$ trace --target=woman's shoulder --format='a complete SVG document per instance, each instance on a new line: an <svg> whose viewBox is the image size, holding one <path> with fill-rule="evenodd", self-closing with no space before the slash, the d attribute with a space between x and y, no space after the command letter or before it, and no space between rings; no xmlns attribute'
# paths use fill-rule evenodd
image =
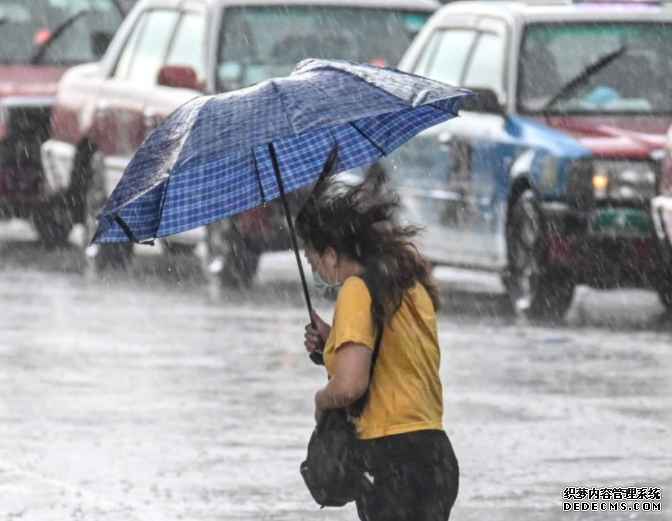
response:
<svg viewBox="0 0 672 521"><path fill-rule="evenodd" d="M422 283L418 281L414 286L409 289L405 303L409 300L418 311L432 313L430 314L435 314L434 305L428 291Z"/></svg>
<svg viewBox="0 0 672 521"><path fill-rule="evenodd" d="M340 292L339 293L339 298L343 295L349 298L362 299L362 298L371 300L370 293L365 282L361 277L356 276L352 276L347 278L344 282Z"/></svg>
<svg viewBox="0 0 672 521"><path fill-rule="evenodd" d="M359 277L352 277L346 278L339 292L335 306L334 319L334 324L342 325L346 323L360 323L364 319L366 325L361 329L368 329L371 325L365 320L370 320L369 313L371 302L371 297L365 282Z"/></svg>

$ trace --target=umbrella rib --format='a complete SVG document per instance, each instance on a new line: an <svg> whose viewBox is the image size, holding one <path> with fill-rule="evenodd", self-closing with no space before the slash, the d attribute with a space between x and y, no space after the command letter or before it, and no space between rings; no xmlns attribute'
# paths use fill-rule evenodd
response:
<svg viewBox="0 0 672 521"><path fill-rule="evenodd" d="M439 106L435 105L435 101L434 103L430 103L426 105L429 106L440 111L451 115L455 117L459 117L459 114L456 113L445 109Z"/></svg>
<svg viewBox="0 0 672 521"><path fill-rule="evenodd" d="M259 171L256 156L253 147L252 150L252 158L254 165L255 172L260 191L261 194L262 204L266 204L266 198L264 190Z"/></svg>
<svg viewBox="0 0 672 521"><path fill-rule="evenodd" d="M349 122L349 125L353 127L356 131L372 145L384 156L387 156L387 154L383 148L381 147L352 122Z"/></svg>
<svg viewBox="0 0 672 521"><path fill-rule="evenodd" d="M162 193L156 229L154 233L155 238L158 234L158 229L160 228L163 214L165 205L166 195L168 191L168 187L171 177L169 176L165 181L163 193ZM153 244L153 239L152 242Z"/></svg>
<svg viewBox="0 0 672 521"><path fill-rule="evenodd" d="M281 92L278 86L275 81L271 79L270 82L277 96L277 98L281 106L283 114L285 115L286 120L294 135L297 135L298 133L295 128L293 123L290 119L287 111L285 108L285 104L282 98Z"/></svg>
<svg viewBox="0 0 672 521"><path fill-rule="evenodd" d="M154 239L150 239L145 241L141 241L137 239L137 238L131 229L125 221L117 214L114 218L114 221L120 226L123 231L132 242L138 244L143 244L154 245Z"/></svg>

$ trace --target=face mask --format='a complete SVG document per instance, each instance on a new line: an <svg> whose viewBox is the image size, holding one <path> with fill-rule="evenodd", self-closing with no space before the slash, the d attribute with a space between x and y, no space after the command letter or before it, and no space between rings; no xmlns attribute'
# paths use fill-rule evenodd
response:
<svg viewBox="0 0 672 521"><path fill-rule="evenodd" d="M332 301L336 301L337 297L342 285L342 283L337 282L333 284L330 284L325 281L319 273L319 268L321 265L322 259L321 257L317 270L313 271L314 286L319 295L328 300ZM337 281L338 279L338 270L337 272Z"/></svg>

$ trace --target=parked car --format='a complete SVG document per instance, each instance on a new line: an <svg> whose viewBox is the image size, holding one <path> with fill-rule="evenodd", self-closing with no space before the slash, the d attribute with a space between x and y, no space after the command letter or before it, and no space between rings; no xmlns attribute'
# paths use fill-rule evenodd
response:
<svg viewBox="0 0 672 521"><path fill-rule="evenodd" d="M430 15L440 4L432 0L275 0L257 1L235 0L140 0L128 16L101 61L73 68L61 79L52 118L53 138L42 148L45 169L56 193L75 193L74 219L86 223L89 238L95 225L95 216L118 181L131 157L152 129L176 108L195 96L229 91L252 85L268 78L287 75L299 60L310 57L338 59L394 65ZM252 281L261 253L289 248L290 244L282 209L277 202L195 231L165 238L161 243L170 250L192 248L202 240L206 247L209 268L226 284L248 284ZM131 245L97 245L87 250L99 267L126 265L131 255ZM294 206L301 199L300 194L293 197Z"/></svg>
<svg viewBox="0 0 672 521"><path fill-rule="evenodd" d="M403 57L399 68L474 90L479 94L462 106L461 117L429 129L398 149L390 158L375 165L401 192L404 219L427 224L422 249L433 263L500 272L514 306L532 318L560 318L570 305L576 283L601 288L632 286L657 288L669 307L668 273L654 246L649 206L656 189L658 156L672 118L672 12L659 6L626 4L617 5L490 2L449 3L435 13Z"/></svg>
<svg viewBox="0 0 672 521"><path fill-rule="evenodd" d="M672 272L672 126L668 131L661 166L660 180L658 186L658 196L654 198L651 207L651 211L659 252L669 272ZM668 275L658 288L661 300L669 311L672 311L672 275Z"/></svg>
<svg viewBox="0 0 672 521"><path fill-rule="evenodd" d="M66 243L71 226L65 207L66 198L52 199L46 192L40 162L40 146L47 138L50 132L49 117L57 82L68 67L100 57L120 23L124 12L114 0L0 0L0 218L31 218L42 241L49 245L58 245Z"/></svg>

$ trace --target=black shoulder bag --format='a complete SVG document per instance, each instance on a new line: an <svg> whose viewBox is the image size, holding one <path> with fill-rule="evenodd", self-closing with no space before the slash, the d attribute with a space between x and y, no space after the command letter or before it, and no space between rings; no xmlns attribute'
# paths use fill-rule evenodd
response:
<svg viewBox="0 0 672 521"><path fill-rule="evenodd" d="M324 412L309 441L306 460L300 465L300 471L308 489L315 501L322 507L340 507L355 500L362 486L367 482L360 465L356 447L357 437L355 427L348 419L348 413L353 416L360 416L367 401L369 392L367 387L367 393L349 408L331 409ZM376 339L371 361L369 385L370 386L382 338L382 327L380 327Z"/></svg>

